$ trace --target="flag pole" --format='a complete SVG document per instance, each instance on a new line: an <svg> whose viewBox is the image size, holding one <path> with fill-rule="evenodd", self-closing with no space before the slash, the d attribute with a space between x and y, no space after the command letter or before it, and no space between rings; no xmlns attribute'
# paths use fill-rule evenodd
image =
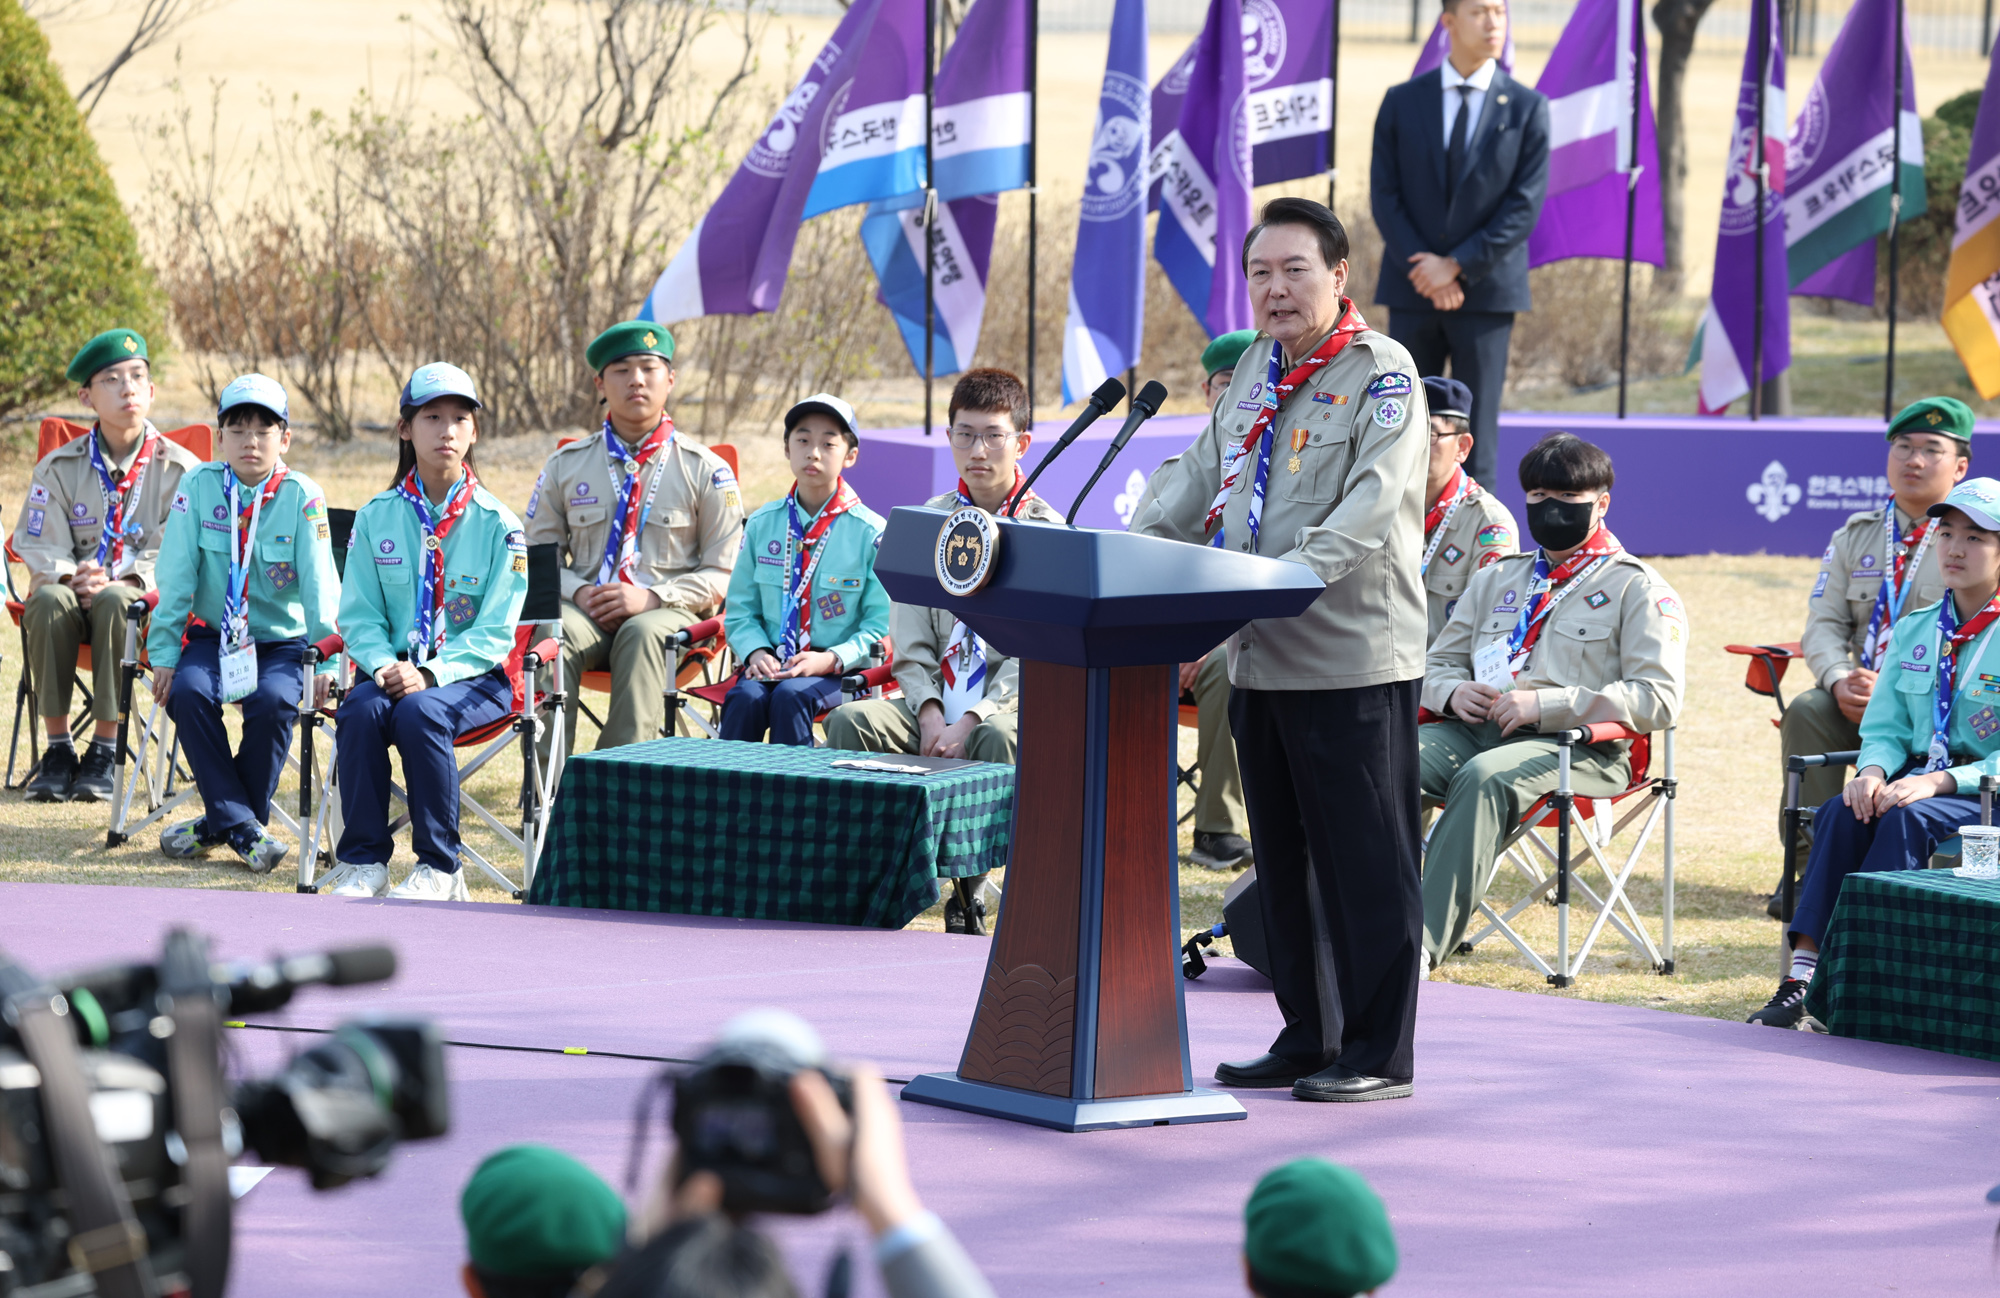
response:
<svg viewBox="0 0 2000 1298"><path fill-rule="evenodd" d="M1769 27L1771 0L1757 0L1756 16L1751 23L1752 40L1762 34L1762 49L1758 56L1759 80L1756 89L1752 144L1755 160L1755 212L1753 264L1755 282L1754 286L1752 338L1753 342L1752 373L1750 377L1750 416L1753 421L1761 418L1762 404L1765 289L1764 278L1764 237L1767 166L1764 136L1767 87L1770 73L1770 50L1772 34Z"/></svg>
<svg viewBox="0 0 2000 1298"><path fill-rule="evenodd" d="M1636 192L1640 178L1639 141L1641 122L1641 86L1643 67L1641 48L1643 33L1643 0L1631 0L1634 11L1634 25L1630 53L1633 59L1630 116L1631 144L1628 157L1628 184L1623 252L1621 318L1617 418L1627 418L1628 365L1631 324L1631 290L1636 214Z"/></svg>
<svg viewBox="0 0 2000 1298"><path fill-rule="evenodd" d="M936 21L936 0L925 0L924 85L924 238L925 250L924 433L931 436L934 410L933 384L935 331L935 296L934 275L937 204L933 170L933 127Z"/></svg>
<svg viewBox="0 0 2000 1298"><path fill-rule="evenodd" d="M1039 115L1038 64L1039 0L1028 0L1028 43L1027 56L1030 96L1030 134L1028 144L1028 209L1026 369L1029 427L1033 429L1036 391L1036 342L1038 265L1037 174L1038 119Z"/></svg>
<svg viewBox="0 0 2000 1298"><path fill-rule="evenodd" d="M1332 0L1330 20L1329 92L1327 143L1327 206L1330 211L1335 209L1337 174L1337 134L1339 81L1340 21L1341 15L1340 0Z"/></svg>
<svg viewBox="0 0 2000 1298"><path fill-rule="evenodd" d="M1895 0L1895 36L1892 53L1894 61L1892 151L1889 244L1887 350L1884 398L1884 423L1893 419L1895 408L1896 341L1899 294L1899 249L1902 116L1901 105L1903 94L1904 0Z"/></svg>

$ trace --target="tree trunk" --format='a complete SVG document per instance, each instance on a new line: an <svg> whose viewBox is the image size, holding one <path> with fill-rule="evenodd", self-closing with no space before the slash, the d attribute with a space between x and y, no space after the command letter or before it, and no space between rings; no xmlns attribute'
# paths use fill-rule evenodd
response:
<svg viewBox="0 0 2000 1298"><path fill-rule="evenodd" d="M1657 0L1651 12L1660 35L1658 72L1657 137L1659 151L1665 266L1655 285L1663 292L1681 292L1686 267L1684 190L1687 168L1687 155L1683 109L1686 74L1698 25L1713 0Z"/></svg>

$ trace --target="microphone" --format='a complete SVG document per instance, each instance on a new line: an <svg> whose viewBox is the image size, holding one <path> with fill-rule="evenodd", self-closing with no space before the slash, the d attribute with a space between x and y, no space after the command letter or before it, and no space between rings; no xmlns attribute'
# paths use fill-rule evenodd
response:
<svg viewBox="0 0 2000 1298"><path fill-rule="evenodd" d="M385 981L394 976L398 964L393 949L385 946L371 945L279 958L263 964L235 964L211 966L211 978L228 991L231 1012L256 1012L278 1008L287 1003L298 988L310 985L344 986Z"/></svg>
<svg viewBox="0 0 2000 1298"><path fill-rule="evenodd" d="M1168 390L1156 379L1147 383L1133 400L1132 407L1118 433L1114 436L1106 453L1070 509L1066 522L1070 527L1083 501L1135 433L1140 425L1155 415L1168 396Z"/></svg>
<svg viewBox="0 0 2000 1298"><path fill-rule="evenodd" d="M1115 377L1106 379L1090 396L1086 407L1066 430L1010 499L1002 504L1002 512L1011 517L1017 516L1020 501L1041 473L1093 423L1112 408L1125 396L1126 386Z"/></svg>

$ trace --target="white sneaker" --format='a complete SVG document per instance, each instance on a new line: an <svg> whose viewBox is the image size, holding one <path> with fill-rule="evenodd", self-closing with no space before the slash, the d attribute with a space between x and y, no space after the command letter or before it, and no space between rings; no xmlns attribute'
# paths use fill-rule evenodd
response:
<svg viewBox="0 0 2000 1298"><path fill-rule="evenodd" d="M386 894L393 899L432 901L469 900L462 872L445 873L420 862L406 879Z"/></svg>
<svg viewBox="0 0 2000 1298"><path fill-rule="evenodd" d="M371 898L380 896L388 889L388 872L385 864L340 862L332 872L322 878L318 886L320 893L334 896Z"/></svg>

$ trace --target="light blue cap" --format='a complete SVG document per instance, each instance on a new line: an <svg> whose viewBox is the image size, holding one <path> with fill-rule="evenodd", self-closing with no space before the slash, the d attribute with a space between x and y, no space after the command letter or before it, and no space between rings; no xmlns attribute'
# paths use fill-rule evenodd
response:
<svg viewBox="0 0 2000 1298"><path fill-rule="evenodd" d="M435 362L420 367L414 371L402 391L399 404L403 417L407 419L423 406L441 397L454 396L467 400L475 409L482 408L472 378L457 366L442 362Z"/></svg>
<svg viewBox="0 0 2000 1298"><path fill-rule="evenodd" d="M269 411L281 420L289 421L288 400L284 387L273 379L258 373L249 373L232 380L221 392L218 402L218 420L226 416L231 410L244 405L254 405Z"/></svg>
<svg viewBox="0 0 2000 1298"><path fill-rule="evenodd" d="M1957 484L1943 501L1930 507L1927 512L1931 517L1941 517L1946 510L1956 509L1964 513L1983 530L2000 531L2000 482L1990 477L1974 477Z"/></svg>

